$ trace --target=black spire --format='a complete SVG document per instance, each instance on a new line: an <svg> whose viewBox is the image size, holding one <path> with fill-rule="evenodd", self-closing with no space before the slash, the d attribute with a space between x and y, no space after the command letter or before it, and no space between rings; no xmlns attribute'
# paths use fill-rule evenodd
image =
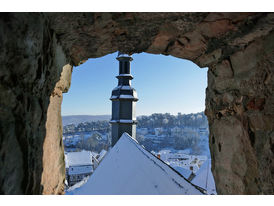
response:
<svg viewBox="0 0 274 206"><path fill-rule="evenodd" d="M112 102L112 118L110 122L112 125L112 145L113 147L123 133L126 132L134 138L136 138L136 125L137 123L136 118L136 114L135 109L136 101L138 101L137 94L135 89L131 87L131 81L133 77L130 73L130 62L134 59L130 55L124 54L119 52L117 58L116 58L119 62L119 75L115 77L118 79L118 86L113 89L111 98L110 99Z"/></svg>

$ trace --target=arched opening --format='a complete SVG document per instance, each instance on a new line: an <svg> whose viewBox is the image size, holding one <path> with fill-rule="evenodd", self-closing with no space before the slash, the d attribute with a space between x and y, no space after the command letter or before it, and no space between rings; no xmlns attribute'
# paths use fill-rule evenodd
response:
<svg viewBox="0 0 274 206"><path fill-rule="evenodd" d="M213 163L212 167L219 194L273 194L273 187L273 104L273 36L272 13L166 13L15 13L3 14L1 21L3 48L1 55L1 103L0 133L1 139L0 151L1 155L0 194L62 194L63 181L65 170L61 137L60 109L63 87L62 82L54 89L62 71L62 67L67 64L76 65L83 60L102 56L118 50L126 52L146 52L158 54L166 54L189 59L201 66L208 66L208 88L206 94L206 113L210 127L210 145ZM48 139L54 146L44 144Z"/></svg>
<svg viewBox="0 0 274 206"><path fill-rule="evenodd" d="M204 114L205 106L205 91L207 84L207 68L202 69L190 61L176 58L171 56L155 55L144 53L132 55L134 60L131 65L133 78L132 85L137 91L139 99L136 110L138 123L137 126L137 141L149 151L169 165L191 182L199 174L198 169L206 167L202 164L210 164L211 160L209 151L208 130L208 122ZM75 68L72 77L72 85L68 94L64 95L62 107L62 111L64 127L63 130L65 150L66 155L73 152L90 151L94 157L100 157L100 150L108 150L110 146L111 128L108 122L110 120L111 108L110 94L113 88L117 86L117 81L115 77L118 73L117 52L100 58L94 59L90 59L82 65ZM70 181L73 183L68 183L68 193L73 194L74 184L78 181ZM200 181L209 182L208 178L214 178L211 174L200 178ZM208 194L216 194L215 184L213 179L214 188L203 188L209 190ZM77 187L87 181L84 174L83 178L79 178ZM98 136L105 137L100 139L95 138L95 131ZM209 171L203 174L211 173L210 167L206 166ZM127 68L125 64L121 68ZM70 179L66 174L67 180ZM127 74L131 71L125 71ZM66 159L68 165L69 160ZM71 176L75 176L74 172ZM198 185L198 181L194 181ZM68 174L68 167L66 171Z"/></svg>

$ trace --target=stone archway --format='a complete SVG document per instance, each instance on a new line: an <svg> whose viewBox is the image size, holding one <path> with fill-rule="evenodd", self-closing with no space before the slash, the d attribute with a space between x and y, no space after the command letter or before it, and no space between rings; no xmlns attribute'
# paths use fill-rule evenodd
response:
<svg viewBox="0 0 274 206"><path fill-rule="evenodd" d="M273 92L274 38L273 27L274 15L270 13L48 13L44 14L34 13L12 13L0 15L0 42L1 46L0 57L1 66L0 75L0 161L1 165L0 180L0 194L62 194L62 183L64 176L62 153L62 145L60 141L60 127L49 123L54 117L58 118L55 112L46 112L51 109L58 110L61 102L54 104L53 97L68 87L58 85L63 66L67 64L77 65L89 58L99 57L119 50L126 53L144 52L170 55L190 60L202 67L208 66L208 87L206 93L206 114L209 120L210 134L210 144L213 172L219 194L273 194L274 179L273 175L274 165L273 161L274 151L274 103ZM52 143L47 145L47 141L50 136ZM48 153L52 154L49 158Z"/></svg>

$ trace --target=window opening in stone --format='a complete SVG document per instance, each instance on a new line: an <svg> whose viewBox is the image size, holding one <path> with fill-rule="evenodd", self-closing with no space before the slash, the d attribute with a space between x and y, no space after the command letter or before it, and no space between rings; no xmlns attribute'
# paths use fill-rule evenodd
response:
<svg viewBox="0 0 274 206"><path fill-rule="evenodd" d="M207 119L204 114L205 96L205 91L207 84L207 68L200 68L190 61L176 58L171 56L155 55L142 53L132 55L133 59L131 63L133 80L132 85L137 91L139 100L136 104L137 125L136 136L138 143L155 156L163 161L190 182L205 190L207 194L216 194L215 184L211 171L211 161L208 140L209 132ZM69 92L64 95L62 107L63 129L63 140L65 149L67 194L76 194L75 189L87 184L88 180L111 148L111 128L109 122L111 115L111 109L110 92L117 86L118 80L114 77L124 72L130 74L129 70L122 70L128 68L127 62L117 62L117 52L97 59L90 59L73 70L71 87ZM69 170L70 164L72 168Z"/></svg>

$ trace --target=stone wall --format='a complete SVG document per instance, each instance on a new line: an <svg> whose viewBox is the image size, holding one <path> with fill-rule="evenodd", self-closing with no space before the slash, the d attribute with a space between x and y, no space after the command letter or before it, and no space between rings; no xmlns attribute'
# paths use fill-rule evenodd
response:
<svg viewBox="0 0 274 206"><path fill-rule="evenodd" d="M47 115L46 128L46 136L44 141L43 150L43 168L41 184L43 187L43 194L64 194L65 170L64 153L64 149L62 137L63 137L61 110L61 106L63 97L63 93L67 92L69 90L71 82L72 66L68 64L69 65L64 66L61 75L60 80L56 84L55 88L50 97L50 103L48 107Z"/></svg>
<svg viewBox="0 0 274 206"><path fill-rule="evenodd" d="M208 86L206 94L206 114L209 120L210 134L210 146L212 157L213 173L216 180L218 194L273 194L274 183L273 168L273 101L273 29L274 17L273 13L127 13L82 13L80 14L55 14L50 17L52 27L56 32L62 44L70 54L75 65L90 57L97 57L118 50L127 53L131 53L144 51L155 54L164 54L190 60L202 67L209 67L208 76ZM67 21L73 24L63 24Z"/></svg>
<svg viewBox="0 0 274 206"><path fill-rule="evenodd" d="M0 190L0 194L41 194L43 190L41 183L41 176L43 169L43 147L46 130L45 125L47 117L47 113L50 97L56 82L59 80L62 68L67 62L65 55L62 48L55 38L54 31L50 29L48 20L43 14L35 13L2 13L0 17L0 101Z"/></svg>
<svg viewBox="0 0 274 206"><path fill-rule="evenodd" d="M274 146L273 121L274 110L273 85L274 13L48 13L44 14L34 13L10 13L0 15L0 155L0 194L63 194L64 169L63 150L61 139L62 130L60 112L63 92L68 88L60 78L63 66L67 64L77 66L89 58L96 58L118 50L128 54L143 52L168 55L190 60L202 67L208 67L208 87L206 93L206 114L209 120L210 134L210 146L212 158L212 168L219 194L274 194L274 171L273 160ZM67 70L72 71L69 65ZM50 170L55 171L50 175Z"/></svg>
<svg viewBox="0 0 274 206"><path fill-rule="evenodd" d="M206 113L208 117L210 126L210 146L212 157L212 167L217 187L217 191L221 194L274 194L274 130L274 100L273 96L274 82L274 35L272 33L266 37L255 40L244 49L235 53L228 58L217 64L211 66L208 72L208 83L206 107Z"/></svg>

